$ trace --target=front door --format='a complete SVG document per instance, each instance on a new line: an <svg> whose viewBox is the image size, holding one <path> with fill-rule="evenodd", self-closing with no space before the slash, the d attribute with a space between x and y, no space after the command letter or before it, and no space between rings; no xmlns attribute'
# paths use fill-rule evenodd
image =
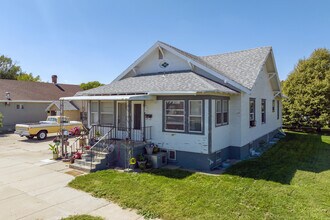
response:
<svg viewBox="0 0 330 220"><path fill-rule="evenodd" d="M133 103L132 101L132 130L131 139L136 140L143 140L143 125L143 102L134 101Z"/></svg>
<svg viewBox="0 0 330 220"><path fill-rule="evenodd" d="M127 106L127 102L117 102L117 138L124 139L125 139L129 137L128 126L128 115Z"/></svg>

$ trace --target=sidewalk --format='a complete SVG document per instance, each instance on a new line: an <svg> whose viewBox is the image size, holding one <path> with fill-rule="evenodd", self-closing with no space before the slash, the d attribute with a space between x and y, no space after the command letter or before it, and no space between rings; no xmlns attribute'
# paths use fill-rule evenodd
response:
<svg viewBox="0 0 330 220"><path fill-rule="evenodd" d="M106 219L121 219L130 220L143 219L143 217L137 214L134 210L122 209L117 205L102 199L95 198L84 192L67 187L67 184L75 177L71 174L77 174L72 169L68 168L68 164L49 160L52 156L48 149L48 145L52 140L51 136L47 141L28 140L12 134L0 136L0 219L52 219L57 220L70 215L81 214L87 214L104 217Z"/></svg>

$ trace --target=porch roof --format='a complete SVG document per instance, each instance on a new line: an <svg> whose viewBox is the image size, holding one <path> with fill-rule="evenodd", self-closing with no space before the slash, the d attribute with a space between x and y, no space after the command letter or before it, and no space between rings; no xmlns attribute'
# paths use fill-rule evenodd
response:
<svg viewBox="0 0 330 220"><path fill-rule="evenodd" d="M99 100L103 101L116 100L151 100L155 98L154 96L148 95L115 95L109 96L104 95L102 96L81 96L65 97L61 97L60 100L69 101L88 101Z"/></svg>

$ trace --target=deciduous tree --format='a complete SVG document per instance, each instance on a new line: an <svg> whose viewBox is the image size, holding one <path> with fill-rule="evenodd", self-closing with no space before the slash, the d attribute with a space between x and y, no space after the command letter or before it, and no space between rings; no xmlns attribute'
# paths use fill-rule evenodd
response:
<svg viewBox="0 0 330 220"><path fill-rule="evenodd" d="M92 82L82 83L80 85L81 89L86 90L87 90L98 87L103 85L105 85L97 81L90 81Z"/></svg>

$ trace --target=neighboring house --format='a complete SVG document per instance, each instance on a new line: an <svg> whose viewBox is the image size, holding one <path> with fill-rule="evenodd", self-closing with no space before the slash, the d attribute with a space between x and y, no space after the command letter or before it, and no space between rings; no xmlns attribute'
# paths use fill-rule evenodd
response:
<svg viewBox="0 0 330 220"><path fill-rule="evenodd" d="M258 145L261 140L268 140L274 136L282 126L281 113L282 106L281 101L282 97L279 79L275 63L272 47L263 47L235 52L208 56L196 56L178 49L162 42L157 42L111 83L94 89L79 92L73 97L64 98L61 100L81 100L88 101L88 117L89 125L106 126L113 126L119 131L127 129L126 137L121 134L121 138L137 139L134 133L137 129L142 131L142 139L147 139L168 151L168 162L182 167L203 170L209 170L215 167L228 158L243 159L249 156L250 149ZM148 136L144 133L148 128Z"/></svg>
<svg viewBox="0 0 330 220"><path fill-rule="evenodd" d="M45 120L47 116L47 112L45 110L54 100L58 100L60 97L67 96L71 96L81 90L79 86L80 85L57 84L57 77L55 74L52 78L52 83L34 82L11 80L0 79L0 94L3 94L0 98L0 111L3 115L3 126L0 131L13 131L15 128L15 124L20 123L26 123L37 122L41 120Z"/></svg>
<svg viewBox="0 0 330 220"><path fill-rule="evenodd" d="M81 115L80 110L73 102L65 101L63 103L63 115L64 115L70 118L70 120L76 121L80 121L81 119ZM60 101L53 101L46 109L48 116L55 116L60 115L60 110L61 106L60 105Z"/></svg>

